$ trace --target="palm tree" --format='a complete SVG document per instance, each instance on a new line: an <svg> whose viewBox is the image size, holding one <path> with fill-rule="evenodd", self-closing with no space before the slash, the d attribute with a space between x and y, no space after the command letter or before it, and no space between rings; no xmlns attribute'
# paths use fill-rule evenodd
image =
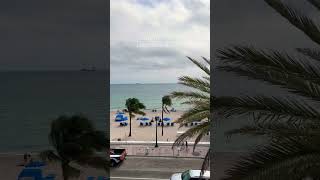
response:
<svg viewBox="0 0 320 180"><path fill-rule="evenodd" d="M85 117L81 115L75 115L73 116L61 116L59 117L51 123L51 129L49 135L49 141L54 149L50 150L46 150L40 153L40 158L46 161L53 162L57 162L61 163L62 172L64 180L67 180L72 177L79 177L80 173L80 170L72 166L72 164L77 164L83 166L90 166L96 168L102 168L108 171L109 166L109 162L107 157L98 156L97 152L101 151L105 152L109 145L109 140L104 132L99 131L95 129L91 121L90 121Z"/></svg>
<svg viewBox="0 0 320 180"><path fill-rule="evenodd" d="M171 106L172 104L172 102L170 96L166 95L167 96L163 96L162 99L162 125L161 123L162 127L162 137L163 135L163 128L164 124L163 119L164 118L163 115L165 113L170 113L170 112L167 108L167 106Z"/></svg>
<svg viewBox="0 0 320 180"><path fill-rule="evenodd" d="M233 72L239 75L262 81L271 85L279 87L287 91L289 95L285 97L253 96L241 97L216 97L213 104L215 111L223 115L227 118L242 115L246 115L252 117L253 123L243 127L227 132L228 135L237 134L242 134L258 136L264 136L269 139L269 143L254 150L248 155L243 157L235 166L227 171L228 177L224 178L229 180L236 179L249 179L253 180L257 179L261 180L268 179L285 179L300 180L306 177L320 178L320 168L319 164L320 152L320 113L319 109L320 91L320 76L319 69L320 51L316 49L306 48L297 48L296 51L306 57L298 59L283 52L271 50L267 51L245 46L235 46L218 50L218 59L226 63L217 68L229 72ZM266 3L298 29L303 32L306 36L316 44L320 46L320 30L313 20L300 12L290 7L279 0L265 0ZM316 0L305 0L311 3L314 7L320 10L320 1Z"/></svg>
<svg viewBox="0 0 320 180"><path fill-rule="evenodd" d="M210 117L210 60L203 57L204 63L189 57L186 57L204 72L204 75L200 78L187 76L183 76L179 78L179 83L191 89L190 90L181 92L176 91L171 94L171 97L178 99L183 100L183 104L189 105L190 107L176 122L180 124L180 127L197 120L203 120L204 122L197 126L192 127L178 137L174 142L173 146L179 146L187 140L191 138L196 137L193 149L193 151L200 140L210 131L210 126L211 122ZM207 154L203 165L203 169L207 168L209 164L209 159L210 149Z"/></svg>
<svg viewBox="0 0 320 180"><path fill-rule="evenodd" d="M129 137L131 137L131 122L132 118L136 115L135 114L145 115L145 113L140 109L145 109L145 108L144 104L140 102L137 98L130 98L126 100L126 104L125 104L127 109L124 109L126 110L124 111L129 113L130 125Z"/></svg>

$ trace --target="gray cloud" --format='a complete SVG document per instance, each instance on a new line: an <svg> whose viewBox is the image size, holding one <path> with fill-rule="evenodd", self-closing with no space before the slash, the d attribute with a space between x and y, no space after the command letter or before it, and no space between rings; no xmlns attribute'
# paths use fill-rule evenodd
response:
<svg viewBox="0 0 320 180"><path fill-rule="evenodd" d="M180 51L173 48L159 47L140 47L134 43L130 44L126 43L118 43L112 46L110 51L112 61L111 62L111 67L122 66L128 66L134 69L164 69L179 68L183 68L188 65L184 59L186 59L186 55L182 54Z"/></svg>
<svg viewBox="0 0 320 180"><path fill-rule="evenodd" d="M209 0L160 0L156 1L140 0L136 1L126 0L111 1L111 81L112 82L121 82L125 83L130 82L163 82L163 78L168 82L176 82L179 76L197 72L197 68L187 60L186 56L190 56L194 58L201 58L201 56L210 57L210 34L209 30L210 22L210 17ZM194 75L201 75L198 72ZM130 73L130 77L125 75ZM152 73L153 70L158 73ZM126 74L120 73L125 71Z"/></svg>
<svg viewBox="0 0 320 180"><path fill-rule="evenodd" d="M105 69L108 64L106 60L106 51L105 40L107 27L105 10L106 2L101 0L81 0L77 1L73 0L64 1L60 0L52 1L39 1L41 0L19 1L6 0L1 2L0 9L0 18L1 22L0 35L1 42L0 47L2 51L0 55L0 70L15 69L33 70L36 69L80 69L85 64L91 64L101 69Z"/></svg>

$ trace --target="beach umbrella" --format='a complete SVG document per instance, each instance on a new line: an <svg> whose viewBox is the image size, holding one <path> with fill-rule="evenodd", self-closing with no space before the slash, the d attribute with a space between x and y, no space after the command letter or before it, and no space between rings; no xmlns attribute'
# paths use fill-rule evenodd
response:
<svg viewBox="0 0 320 180"><path fill-rule="evenodd" d="M162 121L170 121L172 119L167 117L162 119L164 120Z"/></svg>
<svg viewBox="0 0 320 180"><path fill-rule="evenodd" d="M116 117L115 120L117 122L127 121L128 119L128 117L126 116L121 115L120 117L120 115Z"/></svg>
<svg viewBox="0 0 320 180"><path fill-rule="evenodd" d="M25 167L28 168L36 168L45 166L45 163L40 161L36 161L28 163Z"/></svg>
<svg viewBox="0 0 320 180"><path fill-rule="evenodd" d="M142 117L144 118L140 118L140 120L144 121L148 121L150 119L146 117Z"/></svg>

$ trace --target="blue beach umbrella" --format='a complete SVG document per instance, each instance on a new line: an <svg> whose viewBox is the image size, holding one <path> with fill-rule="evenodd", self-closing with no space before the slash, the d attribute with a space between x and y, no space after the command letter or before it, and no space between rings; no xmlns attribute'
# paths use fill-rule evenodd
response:
<svg viewBox="0 0 320 180"><path fill-rule="evenodd" d="M42 167L46 165L44 162L39 161L36 161L28 163L25 167L28 168L35 168Z"/></svg>
<svg viewBox="0 0 320 180"><path fill-rule="evenodd" d="M144 121L148 121L150 119L146 117L142 117L144 118L140 118L140 120Z"/></svg>
<svg viewBox="0 0 320 180"><path fill-rule="evenodd" d="M122 122L128 120L128 117L126 116L121 115L117 115L115 119L116 122Z"/></svg>
<svg viewBox="0 0 320 180"><path fill-rule="evenodd" d="M162 119L164 120L162 121L170 121L172 119L167 117Z"/></svg>

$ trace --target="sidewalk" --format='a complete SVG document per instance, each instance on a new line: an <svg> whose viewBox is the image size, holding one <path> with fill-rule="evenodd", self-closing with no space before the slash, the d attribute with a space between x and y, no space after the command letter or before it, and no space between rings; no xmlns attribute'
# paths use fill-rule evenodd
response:
<svg viewBox="0 0 320 180"><path fill-rule="evenodd" d="M149 143L145 145L139 144L141 145L131 144L111 144L111 148L123 148L127 150L128 156L132 156L155 157L153 156L160 157L177 157L200 158L204 158L209 148L208 146L197 146L194 152L193 151L193 145L189 145L187 149L185 146L181 147L174 147L172 150L172 145L166 144L159 144L159 147L155 148L154 144L149 144Z"/></svg>

